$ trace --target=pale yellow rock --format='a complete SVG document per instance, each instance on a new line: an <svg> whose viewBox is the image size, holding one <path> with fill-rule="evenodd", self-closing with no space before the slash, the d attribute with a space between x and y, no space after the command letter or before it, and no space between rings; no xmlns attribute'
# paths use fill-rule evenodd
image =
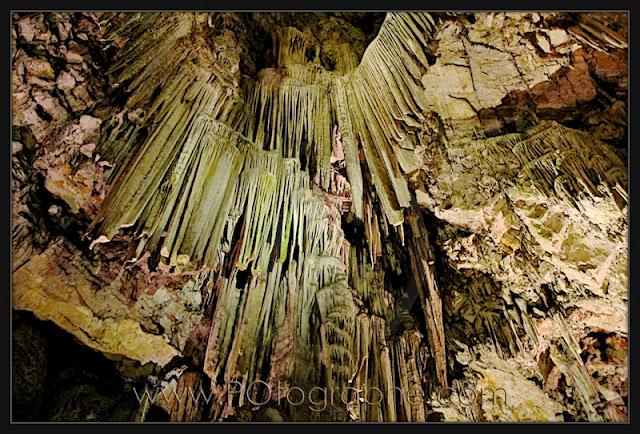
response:
<svg viewBox="0 0 640 434"><path fill-rule="evenodd" d="M55 74L50 63L45 60L35 58L31 58L27 66L28 73L33 75L33 76L45 79L55 79Z"/></svg>
<svg viewBox="0 0 640 434"><path fill-rule="evenodd" d="M533 382L517 372L503 369L488 368L482 370L482 376L478 382L481 391L495 391L495 400L489 400L483 401L483 409L490 420L526 422L562 422L562 406L551 399ZM499 400L505 395L504 404ZM487 393L487 395L493 398L493 393Z"/></svg>
<svg viewBox="0 0 640 434"><path fill-rule="evenodd" d="M151 363L163 366L180 353L175 348L168 344L162 336L147 333L142 330L140 323L129 318L122 318L117 315L117 305L111 307L113 317L106 316L100 317L93 310L109 309L109 305L104 303L89 281L74 273L72 280L61 270L51 266L47 252L33 258L14 273L12 297L14 309L32 311L40 320L49 320L70 333L85 345L112 357L123 357L146 364ZM120 309L125 310L125 306L121 304Z"/></svg>
<svg viewBox="0 0 640 434"><path fill-rule="evenodd" d="M82 205L87 200L86 189L82 191L66 176L56 169L49 169L45 181L45 188L53 194L61 199L68 204L73 213L78 213Z"/></svg>
<svg viewBox="0 0 640 434"><path fill-rule="evenodd" d="M536 36L537 43L540 48L546 53L550 53L552 52L550 44L548 39L542 34L538 33Z"/></svg>
<svg viewBox="0 0 640 434"><path fill-rule="evenodd" d="M562 29L552 29L547 32L550 40L551 46L556 47L564 44L569 41L569 37L566 31Z"/></svg>

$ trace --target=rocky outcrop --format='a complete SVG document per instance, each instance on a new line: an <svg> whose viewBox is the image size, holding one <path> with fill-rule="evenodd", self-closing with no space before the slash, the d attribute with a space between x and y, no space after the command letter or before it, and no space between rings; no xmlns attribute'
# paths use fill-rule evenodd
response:
<svg viewBox="0 0 640 434"><path fill-rule="evenodd" d="M440 150L427 150L423 158L422 186L416 189L416 200L439 220L439 242L450 274L446 279L451 292L445 315L462 336L485 336L494 349L482 348L476 358L492 351L504 358L516 353L530 360L515 371L529 379L530 367L543 362L548 352L560 351L563 355L536 374L544 391L558 397L556 388L574 389L581 405L562 409L578 418L617 420L624 417L621 397L627 393L617 385L620 371L609 377L597 373L580 341L592 333L614 334L627 342L627 165L618 155L615 136L622 139L626 134L626 100L614 98L626 95L626 60L624 36L602 25L602 17L580 16L572 27L554 27L558 15L478 14L474 24L454 21L444 24L436 38L439 57L423 81L435 91L432 106L441 126ZM597 71L614 63L620 61L617 78L608 80L614 94L605 93L605 107L622 109L619 121L605 121L601 111L595 116L593 107L603 96L604 79ZM480 377L492 382L492 374L484 373ZM521 36L506 39L507 32ZM549 28L541 27L541 22L550 22ZM551 378L546 369L556 370ZM473 367L469 375L479 375ZM564 387L556 381L562 376ZM520 419L515 413L506 417ZM619 131L609 136L605 131Z"/></svg>
<svg viewBox="0 0 640 434"><path fill-rule="evenodd" d="M456 420L494 421L627 420L627 313L627 33L625 14L447 13L330 14L151 13L35 14L13 16L13 308L52 322L113 362L127 381L141 380L154 392L142 399L135 420L292 420L395 421ZM25 387L38 391L37 377L29 374Z"/></svg>

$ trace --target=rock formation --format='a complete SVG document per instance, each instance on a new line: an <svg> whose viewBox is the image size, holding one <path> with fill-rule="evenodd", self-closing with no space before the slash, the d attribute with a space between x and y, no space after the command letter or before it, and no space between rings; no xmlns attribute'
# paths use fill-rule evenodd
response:
<svg viewBox="0 0 640 434"><path fill-rule="evenodd" d="M627 214L627 14L617 13L23 13L12 15L12 141L14 364L14 420L325 421L623 421L627 419ZM77 342L64 347L87 354L73 364L101 366L115 385L105 393L99 379L69 387L69 373L46 360L70 334ZM84 393L102 401L94 410L65 406Z"/></svg>

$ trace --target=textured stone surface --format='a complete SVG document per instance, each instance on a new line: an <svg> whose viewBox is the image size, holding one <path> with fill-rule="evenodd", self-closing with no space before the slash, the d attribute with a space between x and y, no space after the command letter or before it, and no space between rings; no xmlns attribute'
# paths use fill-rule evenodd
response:
<svg viewBox="0 0 640 434"><path fill-rule="evenodd" d="M54 420L135 419L206 420L337 420L618 421L627 419L627 94L627 34L625 14L507 13L362 14L356 13L166 13L140 14L14 13L12 31L12 77L13 307L52 321L87 346L115 360L122 374L134 378L148 372L147 386L184 393L203 386L217 397L211 404L175 401L170 393L141 405L137 415L97 401L93 415L70 401L98 394L91 381L60 393L66 397L47 414ZM232 382L246 386L257 379L270 385L275 400L297 387L327 386L346 391L348 398L319 413L302 406L253 406L229 388ZM40 399L37 358L19 368L34 402ZM426 391L417 401L393 394L394 387ZM358 393L380 388L383 400L371 406ZM505 392L504 403L476 399L486 391Z"/></svg>

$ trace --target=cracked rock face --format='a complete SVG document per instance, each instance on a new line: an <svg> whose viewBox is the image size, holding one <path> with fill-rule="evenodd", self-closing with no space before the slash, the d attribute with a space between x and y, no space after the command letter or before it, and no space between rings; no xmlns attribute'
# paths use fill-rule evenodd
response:
<svg viewBox="0 0 640 434"><path fill-rule="evenodd" d="M619 13L182 13L21 13L12 15L12 221L14 338L14 386L21 394L14 417L23 420L333 421L627 421L628 320L627 15ZM85 355L66 367L51 354L58 344ZM96 365L109 372L109 380L96 378ZM92 409L76 403L93 395ZM32 359L25 355L28 347L40 349Z"/></svg>

